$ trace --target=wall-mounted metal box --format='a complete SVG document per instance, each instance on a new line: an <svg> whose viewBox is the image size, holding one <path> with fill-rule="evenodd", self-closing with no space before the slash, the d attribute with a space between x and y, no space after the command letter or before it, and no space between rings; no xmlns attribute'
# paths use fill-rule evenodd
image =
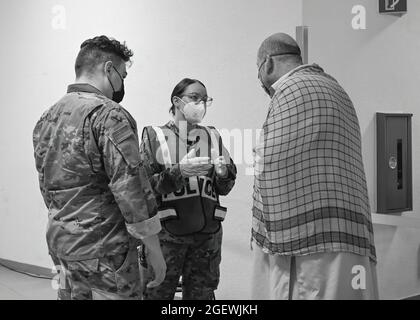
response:
<svg viewBox="0 0 420 320"><path fill-rule="evenodd" d="M413 114L391 114L377 113L377 213L395 213L413 210L412 189L412 128L411 123Z"/></svg>

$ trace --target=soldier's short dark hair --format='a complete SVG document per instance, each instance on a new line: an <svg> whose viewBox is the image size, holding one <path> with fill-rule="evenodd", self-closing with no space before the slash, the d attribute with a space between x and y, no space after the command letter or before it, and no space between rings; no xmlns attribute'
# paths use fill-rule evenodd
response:
<svg viewBox="0 0 420 320"><path fill-rule="evenodd" d="M94 70L97 65L107 61L111 61L117 65L120 61L117 60L120 59L125 62L131 62L131 57L135 54L126 46L125 42L122 43L116 40L103 35L87 40L83 42L76 60L75 67L76 77L80 76L84 73L89 73Z"/></svg>

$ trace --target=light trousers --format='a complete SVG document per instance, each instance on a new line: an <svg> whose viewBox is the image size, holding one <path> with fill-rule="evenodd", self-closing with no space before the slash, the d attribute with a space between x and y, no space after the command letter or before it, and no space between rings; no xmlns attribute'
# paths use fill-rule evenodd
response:
<svg viewBox="0 0 420 320"><path fill-rule="evenodd" d="M377 282L376 265L367 257L345 252L333 253L320 253L302 256L283 256L264 253L260 247L254 246L253 252L254 258L252 285L252 299L258 300L379 300Z"/></svg>

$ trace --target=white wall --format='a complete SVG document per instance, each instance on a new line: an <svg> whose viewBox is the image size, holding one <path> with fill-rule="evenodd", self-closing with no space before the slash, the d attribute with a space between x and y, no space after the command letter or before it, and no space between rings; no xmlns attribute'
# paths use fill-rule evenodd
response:
<svg viewBox="0 0 420 320"><path fill-rule="evenodd" d="M420 152L420 126L416 111L420 96L420 65L415 61L420 48L420 2L409 1L409 13L403 17L380 16L377 12L377 1L359 0L305 0L302 8L302 1L290 0L157 0L124 0L115 5L115 1L82 0L2 0L0 4L0 32L2 40L0 89L2 94L0 132L0 144L2 152L0 171L0 258L44 266L50 266L45 243L46 211L39 192L32 153L31 134L39 115L64 94L67 85L74 80L73 64L81 41L102 33L126 41L135 52L134 62L126 82L127 94L123 104L136 118L140 127L151 124L161 124L168 119L169 97L174 85L185 76L202 79L215 102L207 117L207 123L220 128L259 129L265 117L267 100L259 86L255 64L256 51L261 41L271 33L282 31L294 34L295 26L303 23L310 26L309 61L318 63L339 80L353 99L359 116L363 138L363 150L372 210L376 209L376 140L374 116L376 112L414 112L413 125L414 212L395 220L374 215L376 241L379 259L378 270L382 298L399 298L420 293L420 234L417 223L420 212L420 167L416 161ZM246 165L240 165L237 186L224 202L230 210L225 226L225 239L223 249L222 276L218 298L237 299L249 298L251 197L252 178L244 175ZM351 9L358 3L367 8L367 30L355 31L351 28ZM52 28L53 8L60 4L66 11L66 29Z"/></svg>
<svg viewBox="0 0 420 320"><path fill-rule="evenodd" d="M378 15L378 1L364 0L304 0L303 5L303 23L309 26L309 61L317 63L338 80L348 92L354 103L359 117L363 141L363 154L372 211L376 211L376 137L375 112L398 112L413 113L413 180L414 212L404 214L399 218L374 215L375 227L375 236L379 258L378 269L380 293L383 298L400 298L420 293L420 267L419 263L420 234L419 229L420 223L420 166L417 160L420 155L420 119L417 112L420 101L420 66L418 62L420 25L420 1L409 1L409 13L401 17ZM367 13L367 29L355 31L352 27L352 8L356 5L364 5Z"/></svg>
<svg viewBox="0 0 420 320"><path fill-rule="evenodd" d="M0 88L2 94L0 134L1 157L0 176L0 258L50 267L45 241L46 212L38 187L32 152L32 129L42 113L65 93L66 86L74 81L73 65L80 45L87 38L103 34L127 41L128 46L135 51L134 64L130 70L126 85L126 98L123 104L138 121L139 127L162 124L169 119L168 111L172 89L185 76L201 79L207 86L209 95L215 97L215 104L209 112L205 123L228 129L241 128L255 129L260 128L266 113L267 100L259 86L256 67L256 52L261 41L272 33L281 31L294 34L295 26L301 24L302 2L294 0L157 0L124 0L120 1L100 0L18 0L1 0L0 5L0 28L2 43ZM237 186L225 202L230 210L225 226L225 238L223 250L222 275L219 298L244 299L249 297L250 252L249 248L251 212L252 178L245 176L245 166L239 166L240 173ZM63 6L66 14L66 29L54 29L52 23L61 23L53 9L57 5Z"/></svg>

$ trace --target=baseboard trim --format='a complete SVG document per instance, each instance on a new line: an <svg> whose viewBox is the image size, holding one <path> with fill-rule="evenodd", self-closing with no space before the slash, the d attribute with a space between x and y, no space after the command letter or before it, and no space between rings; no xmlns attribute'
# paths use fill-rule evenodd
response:
<svg viewBox="0 0 420 320"><path fill-rule="evenodd" d="M402 299L403 300L420 300L420 295L415 295L417 296L413 296Z"/></svg>
<svg viewBox="0 0 420 320"><path fill-rule="evenodd" d="M0 258L0 265L18 272L26 273L32 275L36 276L49 278L51 279L56 275L52 270L47 268L19 262L3 259Z"/></svg>

